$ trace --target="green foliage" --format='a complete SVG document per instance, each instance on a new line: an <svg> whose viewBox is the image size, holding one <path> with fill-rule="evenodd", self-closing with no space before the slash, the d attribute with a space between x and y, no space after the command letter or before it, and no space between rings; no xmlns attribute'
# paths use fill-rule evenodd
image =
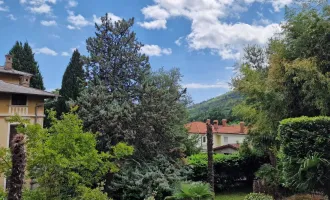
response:
<svg viewBox="0 0 330 200"><path fill-rule="evenodd" d="M263 164L255 174L256 176L257 177L265 181L266 184L271 187L278 186L280 183L280 179L281 177L277 169L273 166L269 164Z"/></svg>
<svg viewBox="0 0 330 200"><path fill-rule="evenodd" d="M62 80L62 86L59 92L60 95L66 100L73 99L71 100L76 100L79 95L80 92L84 86L83 81L84 81L84 77L83 62L82 62L80 54L78 50L75 50L72 56L69 64L67 67Z"/></svg>
<svg viewBox="0 0 330 200"><path fill-rule="evenodd" d="M78 188L79 197L76 198L76 200L110 200L107 195L108 194L103 193L99 188L92 189L87 187L84 187L82 186Z"/></svg>
<svg viewBox="0 0 330 200"><path fill-rule="evenodd" d="M11 161L11 157L10 150L7 148L0 148L0 174L4 174L7 178L10 175L11 171L12 164Z"/></svg>
<svg viewBox="0 0 330 200"><path fill-rule="evenodd" d="M271 196L260 193L251 193L247 195L244 199L245 200L273 200L273 196L272 198Z"/></svg>
<svg viewBox="0 0 330 200"><path fill-rule="evenodd" d="M245 50L245 57L244 62L240 66L238 76L233 79L233 85L236 91L240 92L245 98L244 102L234 109L234 114L244 119L247 123L251 125L249 134L254 147L258 148L271 156L272 164L276 164L275 154L277 153L279 144L276 138L278 125L282 119L303 116L307 116L330 115L329 105L330 99L329 91L330 87L330 81L328 73L330 69L329 54L328 50L330 41L328 35L330 26L329 17L329 6L327 5L322 9L316 9L311 6L296 12L291 11L287 13L287 20L282 29L282 33L274 36L269 42L268 47L264 50L259 50L249 47ZM265 65L261 67L256 67L261 60L255 59L258 52L264 52L265 56L263 61ZM251 54L251 51L256 53Z"/></svg>
<svg viewBox="0 0 330 200"><path fill-rule="evenodd" d="M54 107L48 107L48 110L52 108L57 111L57 117L59 118L63 112L69 112L70 108L69 109L68 101L72 100L73 101L77 100L78 97L83 89L85 85L85 76L83 68L83 64L81 56L78 50L75 50L67 67L65 71L63 76L61 89L60 89L58 94L62 96L56 100L55 105L52 106Z"/></svg>
<svg viewBox="0 0 330 200"><path fill-rule="evenodd" d="M165 156L159 156L150 161L146 161L142 163L138 163L134 161L127 162L121 169L119 173L115 174L110 186L109 187L110 193L114 199L119 199L142 200L148 197L153 196L158 200L163 199L167 196L171 195L177 182L184 181L187 179L187 176L190 172L189 168L185 167L181 162L170 161Z"/></svg>
<svg viewBox="0 0 330 200"><path fill-rule="evenodd" d="M26 72L32 74L33 76L30 81L30 87L43 90L45 89L43 82L43 78L39 69L39 64L35 61L34 56L32 49L26 41L24 45L20 42L17 41L10 51L9 50L9 54L13 56L13 69L20 71Z"/></svg>
<svg viewBox="0 0 330 200"><path fill-rule="evenodd" d="M301 117L282 120L279 129L279 140L281 144L281 154L282 152L281 160L283 164L283 173L287 186L295 188L302 191L322 190L329 195L330 187L328 183L330 180L329 172L330 166L330 158L328 153L330 150L329 142L330 136L329 128L330 124L330 117Z"/></svg>
<svg viewBox="0 0 330 200"><path fill-rule="evenodd" d="M176 199L182 199L201 200L206 200L213 199L214 197L214 193L212 192L209 184L200 182L181 182L177 187L173 195Z"/></svg>
<svg viewBox="0 0 330 200"><path fill-rule="evenodd" d="M247 156L243 156L239 154L232 154L228 155L222 154L214 154L213 160L214 158L215 181L215 185L216 189L221 190L227 190L231 188L235 188L241 186L239 180L241 180L243 177L246 178L246 183L250 185L254 177L254 173L260 168L260 166L268 161L265 157L261 156L251 155ZM190 177L191 180L196 181L207 181L207 154L197 154L188 157L188 164L192 167L193 171Z"/></svg>
<svg viewBox="0 0 330 200"><path fill-rule="evenodd" d="M97 137L98 143L98 149L105 152L110 151L111 147L119 142L123 141L135 147L134 157L138 159L146 159L150 160L160 154L175 157L181 157L186 149L186 141L188 137L184 128L186 120L187 114L186 110L187 100L186 90L182 88L180 84L181 76L178 69L174 69L169 71L160 70L156 72L151 72L150 68L149 59L146 55L140 53L140 50L143 45L136 39L135 33L131 30L134 23L134 19L122 20L113 23L107 16L103 16L101 25L96 25L96 36L88 39L86 43L89 56L85 58L88 85L76 102L79 106L79 116L83 119L86 130L91 130L99 133Z"/></svg>
<svg viewBox="0 0 330 200"><path fill-rule="evenodd" d="M0 189L0 200L5 200L7 196L7 194L4 190Z"/></svg>
<svg viewBox="0 0 330 200"><path fill-rule="evenodd" d="M227 93L219 96L202 102L198 104L192 105L189 109L189 121L205 121L208 119L221 121L222 119L226 119L230 122L234 122L239 121L239 118L232 114L232 108L238 104L243 100L242 96L238 94L240 93L234 92L229 92Z"/></svg>
<svg viewBox="0 0 330 200"><path fill-rule="evenodd" d="M28 163L27 169L29 176L35 180L39 185L36 191L31 191L28 196L36 196L41 199L44 197L47 199L70 199L79 195L79 188L84 187L92 187L101 181L106 173L110 170L114 172L119 171L119 166L115 161L120 159L133 153L133 148L122 143L120 143L112 148L113 151L108 153L99 153L96 149L96 142L95 135L89 132L84 132L82 122L75 113L73 114L74 108L71 113L63 114L61 121L55 118L56 112L50 112L52 124L49 129L44 129L38 124L28 124L27 121L17 116L11 118L9 121L15 121L21 124L18 131L27 135Z"/></svg>

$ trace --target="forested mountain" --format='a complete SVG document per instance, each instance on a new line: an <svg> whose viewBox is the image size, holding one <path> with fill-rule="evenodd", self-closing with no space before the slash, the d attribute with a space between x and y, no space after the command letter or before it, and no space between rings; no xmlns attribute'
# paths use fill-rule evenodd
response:
<svg viewBox="0 0 330 200"><path fill-rule="evenodd" d="M207 119L215 120L216 119L220 121L222 120L220 119L226 119L230 122L240 121L239 120L238 118L232 115L232 108L240 103L243 99L241 95L237 92L232 91L230 92L229 92L219 96L197 104L195 104L189 107L189 120L192 121L204 121Z"/></svg>

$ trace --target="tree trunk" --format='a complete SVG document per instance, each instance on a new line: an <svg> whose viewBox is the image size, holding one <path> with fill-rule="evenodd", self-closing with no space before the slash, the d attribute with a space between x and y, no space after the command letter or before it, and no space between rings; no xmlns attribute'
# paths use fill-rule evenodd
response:
<svg viewBox="0 0 330 200"><path fill-rule="evenodd" d="M24 181L24 177L26 162L26 154L25 150L24 141L25 138L23 134L16 134L11 142L12 165L12 170L11 175L9 181L9 185L8 200L21 200L22 198L22 192Z"/></svg>
<svg viewBox="0 0 330 200"><path fill-rule="evenodd" d="M213 133L212 126L209 119L208 121L207 119L206 127L207 125L207 145L208 163L208 181L210 185L212 191L214 192L214 172L213 155Z"/></svg>

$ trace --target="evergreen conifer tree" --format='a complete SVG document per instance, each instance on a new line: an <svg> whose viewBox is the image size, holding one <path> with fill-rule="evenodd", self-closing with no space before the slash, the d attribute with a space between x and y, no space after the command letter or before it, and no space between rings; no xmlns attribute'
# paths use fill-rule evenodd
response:
<svg viewBox="0 0 330 200"><path fill-rule="evenodd" d="M45 89L43 82L43 78L40 72L38 63L35 61L34 56L32 49L26 41L24 45L20 42L17 41L13 47L9 52L10 55L13 55L13 69L29 73L33 75L30 82L30 87L43 90Z"/></svg>
<svg viewBox="0 0 330 200"><path fill-rule="evenodd" d="M60 95L66 100L76 100L83 86L84 74L83 66L83 62L81 60L81 56L78 50L74 50L72 57L68 66L63 76L62 82L62 86L60 90Z"/></svg>

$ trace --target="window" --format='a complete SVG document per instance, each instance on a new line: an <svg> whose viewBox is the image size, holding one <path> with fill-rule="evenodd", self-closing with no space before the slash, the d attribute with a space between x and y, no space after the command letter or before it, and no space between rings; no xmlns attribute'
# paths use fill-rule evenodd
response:
<svg viewBox="0 0 330 200"><path fill-rule="evenodd" d="M224 137L224 143L227 144L228 144L228 137Z"/></svg>
<svg viewBox="0 0 330 200"><path fill-rule="evenodd" d="M206 141L206 137L204 135L203 137L203 143L207 142Z"/></svg>
<svg viewBox="0 0 330 200"><path fill-rule="evenodd" d="M12 96L12 100L11 104L14 105L27 105L27 96L25 95L17 94L13 94Z"/></svg>

